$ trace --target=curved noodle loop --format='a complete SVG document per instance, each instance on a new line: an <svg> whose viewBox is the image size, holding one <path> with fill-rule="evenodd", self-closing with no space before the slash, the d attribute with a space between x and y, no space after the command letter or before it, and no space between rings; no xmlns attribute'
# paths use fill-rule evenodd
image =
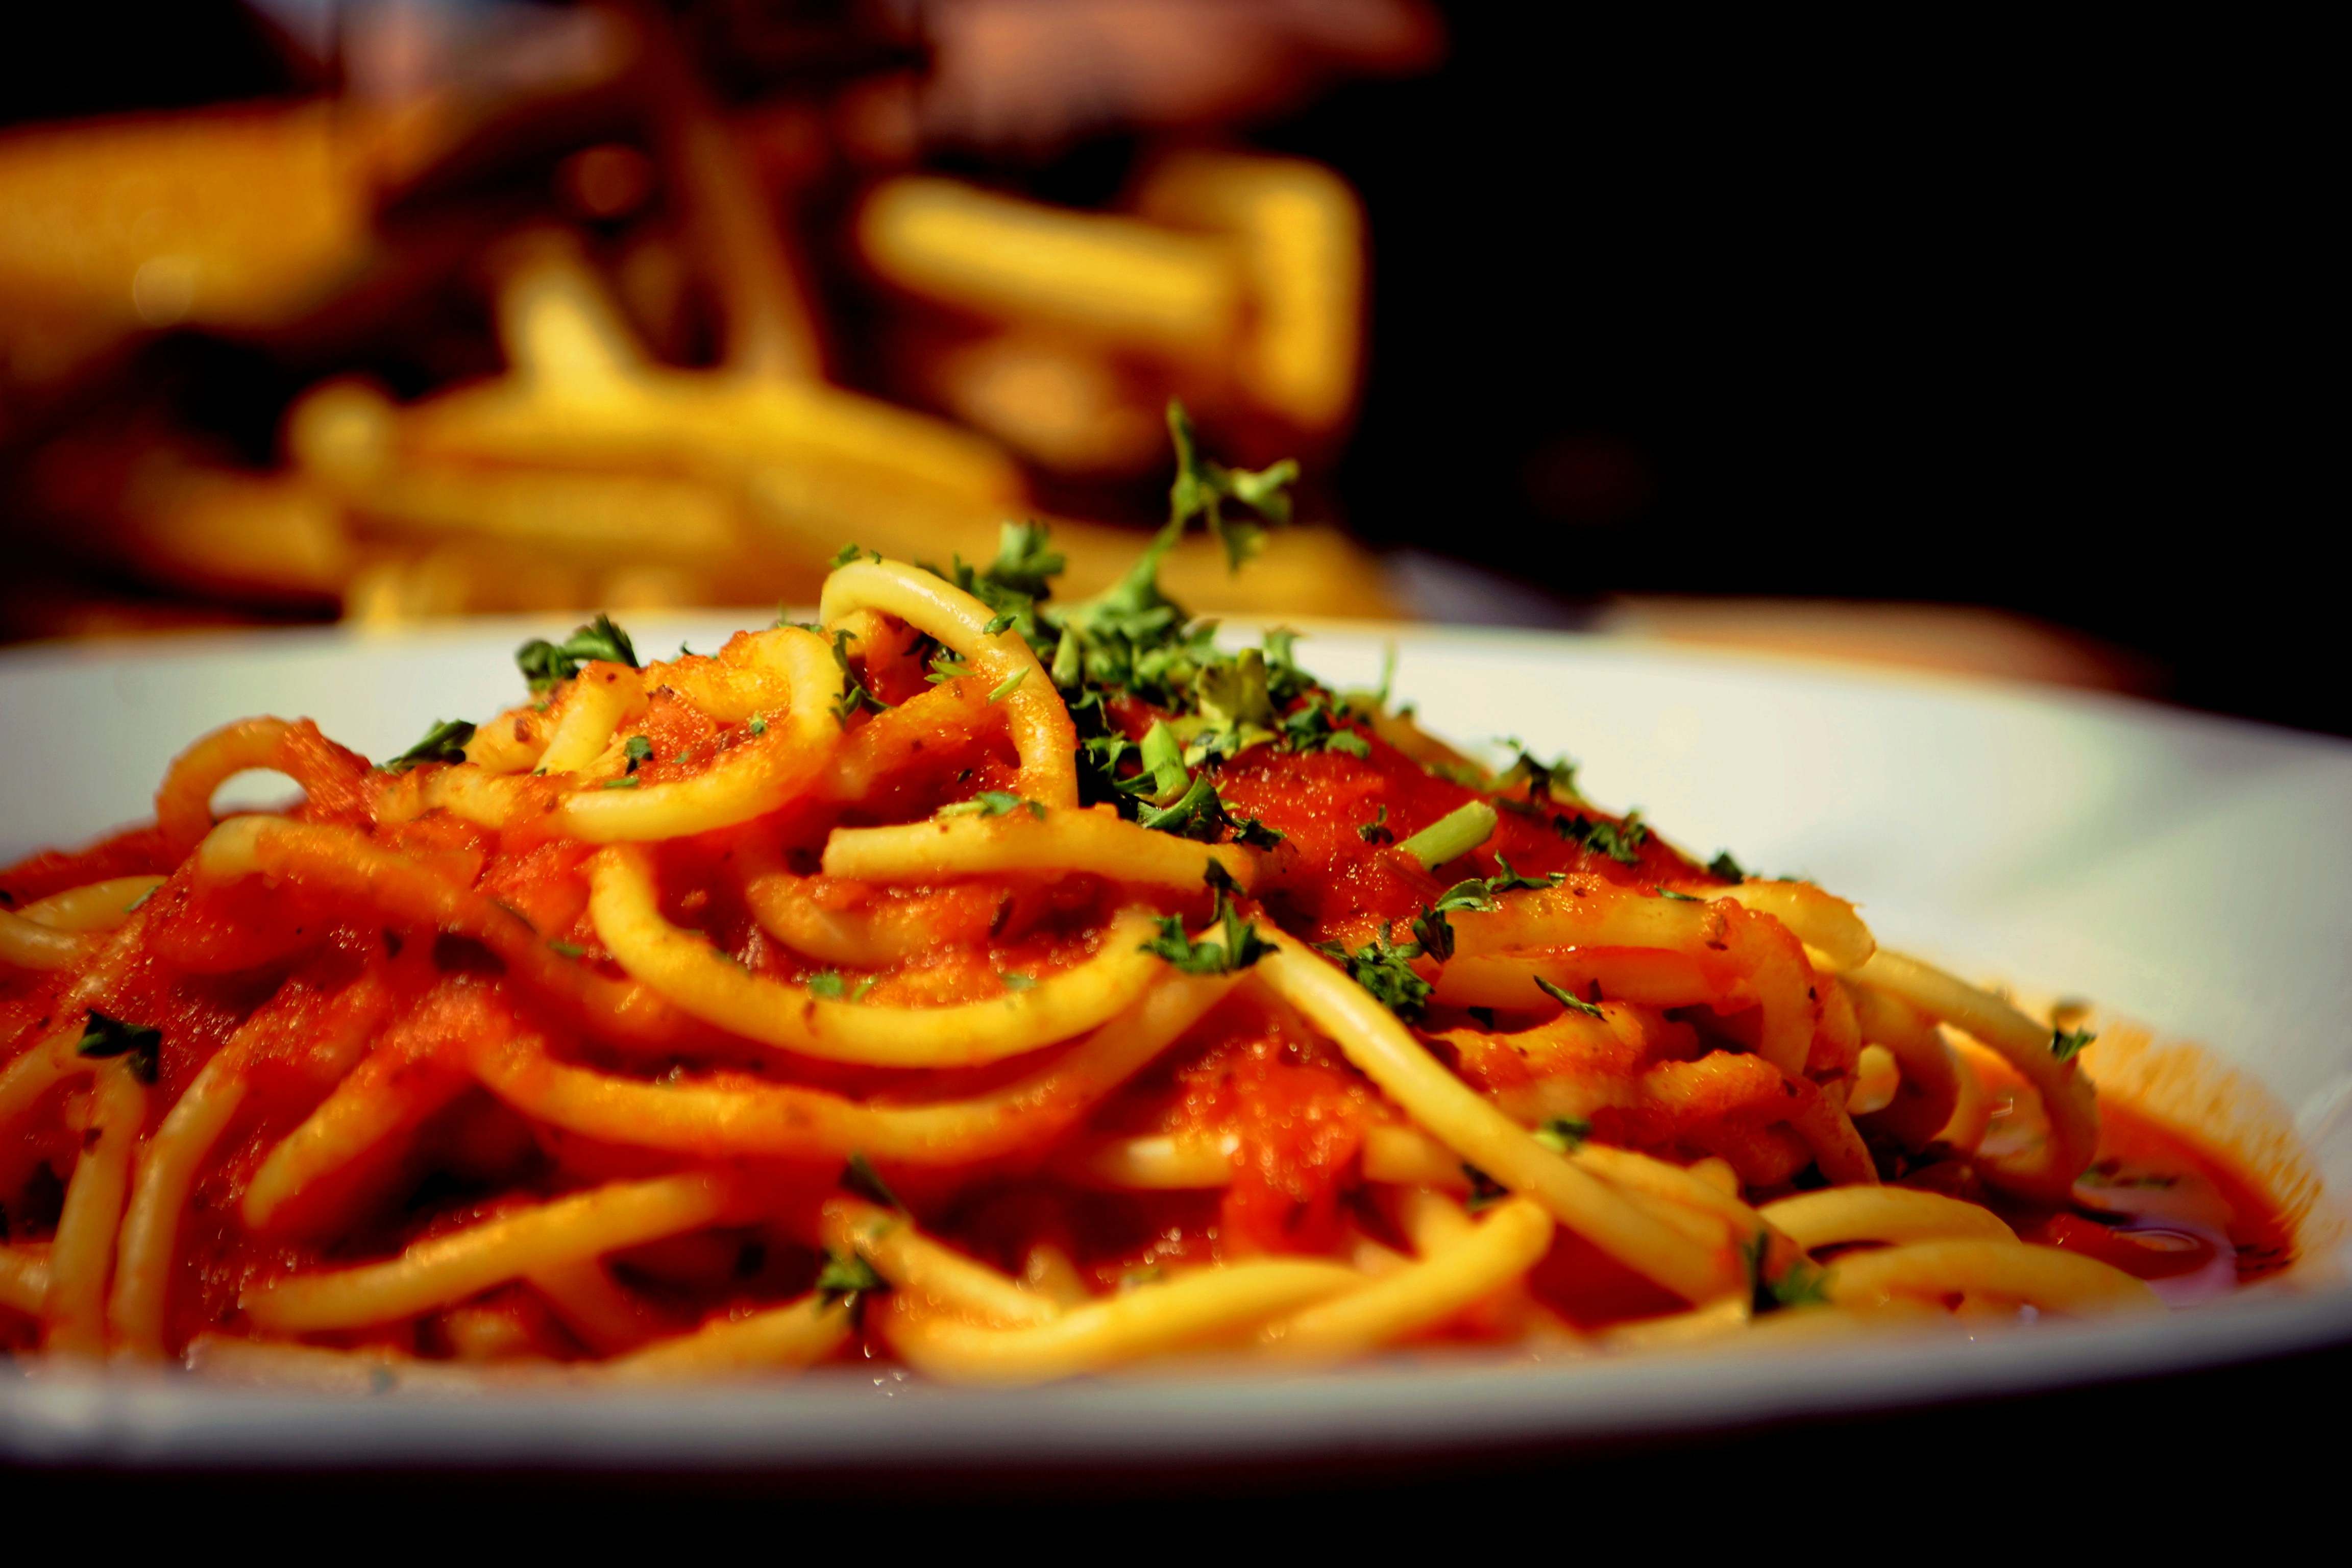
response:
<svg viewBox="0 0 2352 1568"><path fill-rule="evenodd" d="M1150 984L1159 963L1140 948L1151 922L1140 910L1122 910L1106 928L1094 958L995 1000L926 1008L905 1008L819 997L807 990L753 974L704 940L661 919L649 865L641 852L617 847L601 852L593 869L590 910L600 936L619 961L681 1011L744 1037L814 1058L883 1067L937 1068L978 1065L1032 1051L1097 1026L1131 1004Z"/></svg>
<svg viewBox="0 0 2352 1568"><path fill-rule="evenodd" d="M859 610L877 610L898 617L954 650L994 692L1001 691L1021 763L1021 795L1047 806L1075 807L1078 803L1075 764L1076 732L1049 676L1019 634L1005 630L990 631L997 615L983 603L927 571L889 561L857 561L838 569L828 577L821 601L820 616L829 626Z"/></svg>

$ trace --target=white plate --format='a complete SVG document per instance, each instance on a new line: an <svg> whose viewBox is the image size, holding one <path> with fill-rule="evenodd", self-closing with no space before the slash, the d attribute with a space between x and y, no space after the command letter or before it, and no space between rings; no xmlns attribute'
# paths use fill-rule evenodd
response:
<svg viewBox="0 0 2352 1568"><path fill-rule="evenodd" d="M1506 734L1581 759L1587 793L1645 816L1702 858L1730 847L1750 868L1806 875L1861 903L1882 938L1979 973L2081 995L2192 1039L2255 1076L2296 1114L2335 1194L2352 1184L2352 745L2084 695L1724 658L1584 637L1323 626L1302 647L1303 661L1338 686L1374 684L1385 642L1401 648L1395 689L1436 730L1474 744ZM2352 1339L2352 1290L2329 1282L2328 1258L2294 1282L2148 1322L2044 1327L1983 1337L1543 1365L1439 1358L1299 1377L1205 1367L987 1395L927 1389L884 1368L714 1391L621 1394L547 1389L455 1403L398 1394L370 1401L222 1387L167 1374L0 1373L0 1454L62 1460L190 1465L521 1462L647 1465L1126 1464L1445 1447L1697 1428L2174 1371ZM567 626L511 622L393 637L303 632L0 655L0 858L88 838L148 814L152 790L173 754L208 727L257 711L316 718L329 734L374 757L404 750L436 719L488 716L516 699L513 646ZM716 647L739 621L717 616L635 623L640 650Z"/></svg>

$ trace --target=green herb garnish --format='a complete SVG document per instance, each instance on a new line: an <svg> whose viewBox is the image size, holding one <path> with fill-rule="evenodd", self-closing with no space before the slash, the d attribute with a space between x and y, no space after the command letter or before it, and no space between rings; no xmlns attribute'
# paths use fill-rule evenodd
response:
<svg viewBox="0 0 2352 1568"><path fill-rule="evenodd" d="M579 627L561 644L535 638L518 648L515 660L534 692L542 691L564 680L573 679L587 661L606 661L640 668L631 638L604 614L599 614L593 622Z"/></svg>
<svg viewBox="0 0 2352 1568"><path fill-rule="evenodd" d="M1258 472L1228 468L1199 454L1192 423L1181 403L1171 398L1167 410L1167 422L1176 452L1177 470L1170 493L1171 521L1179 528L1200 515L1225 552L1230 570L1234 571L1262 549L1265 530L1255 523L1225 519L1222 508L1226 501L1237 502L1273 524L1286 524L1291 515L1287 489L1298 477L1297 464L1287 458Z"/></svg>
<svg viewBox="0 0 2352 1568"><path fill-rule="evenodd" d="M853 1316L858 1313L865 1296L887 1290L888 1284L862 1256L855 1252L840 1253L828 1247L824 1249L824 1260L814 1285L823 1307L846 1302Z"/></svg>
<svg viewBox="0 0 2352 1568"><path fill-rule="evenodd" d="M843 1189L899 1212L906 1213L906 1205L878 1174L861 1152L852 1152L837 1182Z"/></svg>
<svg viewBox="0 0 2352 1568"><path fill-rule="evenodd" d="M1223 941L1192 941L1186 936L1181 917L1171 915L1159 920L1160 934L1141 945L1140 951L1157 955L1182 973L1202 975L1234 973L1249 967L1275 949L1258 934L1255 921L1244 921L1233 905L1231 895L1239 889L1221 863L1212 858L1204 868L1203 880L1213 891L1212 923L1223 928Z"/></svg>
<svg viewBox="0 0 2352 1568"><path fill-rule="evenodd" d="M1538 989L1566 1008L1593 1018L1606 1017L1603 1009L1596 1004L1578 997L1571 993L1539 975L1534 978L1534 983Z"/></svg>
<svg viewBox="0 0 2352 1568"><path fill-rule="evenodd" d="M1572 817L1555 817L1554 827L1559 836L1605 855L1622 864L1631 866L1638 863L1640 847L1651 835L1648 826L1641 822L1639 810L1629 812L1622 822L1597 821L1580 813Z"/></svg>
<svg viewBox="0 0 2352 1568"><path fill-rule="evenodd" d="M466 761L465 749L476 731L475 724L460 720L436 721L421 741L404 752L383 764L383 771L395 773L404 773L425 763L460 763Z"/></svg>
<svg viewBox="0 0 2352 1568"><path fill-rule="evenodd" d="M2071 1059L2098 1037L2095 1032L2082 1029L2053 1031L2050 1047L2051 1053L2057 1060L2063 1062Z"/></svg>
<svg viewBox="0 0 2352 1568"><path fill-rule="evenodd" d="M1591 1138L1592 1131L1590 1121L1580 1118L1556 1117L1546 1120L1533 1134L1536 1141L1555 1152L1565 1155L1575 1152Z"/></svg>
<svg viewBox="0 0 2352 1568"><path fill-rule="evenodd" d="M873 694L856 672L846 647L851 633L845 628L836 628L832 634L832 654L841 674L844 690L832 706L832 711L840 726L845 729L850 718L862 709L878 713L887 710L888 706Z"/></svg>
<svg viewBox="0 0 2352 1568"><path fill-rule="evenodd" d="M971 799L940 807L934 816L943 818L965 816L1001 817L1024 807L1039 821L1047 815L1043 805L1009 792L996 791L982 791Z"/></svg>
<svg viewBox="0 0 2352 1568"><path fill-rule="evenodd" d="M1475 800L1466 803L1403 841L1398 847L1432 869L1471 851L1490 837L1500 821L1493 807L1486 802Z"/></svg>
<svg viewBox="0 0 2352 1568"><path fill-rule="evenodd" d="M103 1014L93 1008L89 1011L85 1029L76 1047L79 1056L94 1058L126 1058L131 1070L141 1082L152 1085L158 1080L162 1034L158 1027L130 1023Z"/></svg>

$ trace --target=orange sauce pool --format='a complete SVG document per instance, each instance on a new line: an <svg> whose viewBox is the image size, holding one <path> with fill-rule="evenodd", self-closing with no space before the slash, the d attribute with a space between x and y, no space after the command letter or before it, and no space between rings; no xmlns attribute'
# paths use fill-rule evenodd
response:
<svg viewBox="0 0 2352 1568"><path fill-rule="evenodd" d="M2074 1205L2055 1209L1992 1191L1965 1193L1996 1210L2023 1240L2084 1253L2147 1280L2170 1306L2189 1306L2283 1271L2295 1260L2293 1225L2263 1184L2188 1132L2157 1121L2118 1098L2102 1098L2099 1107L2101 1134L2096 1158L2075 1186ZM1995 1102L1988 1145L2005 1135L2032 1137L2040 1113L2014 1070L1986 1053L1971 1050L1969 1058ZM1929 1166L1912 1184L1942 1185Z"/></svg>

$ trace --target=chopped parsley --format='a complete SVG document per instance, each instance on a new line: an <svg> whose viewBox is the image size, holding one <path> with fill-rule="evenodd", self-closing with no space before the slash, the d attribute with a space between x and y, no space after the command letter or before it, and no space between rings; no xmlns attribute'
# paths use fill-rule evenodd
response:
<svg viewBox="0 0 2352 1568"><path fill-rule="evenodd" d="M634 774L639 766L654 760L653 749L649 738L642 734L629 736L624 745L624 754L626 760L626 772Z"/></svg>
<svg viewBox="0 0 2352 1568"><path fill-rule="evenodd" d="M823 1307L846 1302L853 1315L857 1313L866 1296L887 1290L888 1284L862 1256L855 1252L840 1253L828 1247L824 1249L824 1260L814 1285Z"/></svg>
<svg viewBox="0 0 2352 1568"><path fill-rule="evenodd" d="M1828 1303L1828 1271L1800 1254L1776 1279L1766 1277L1765 1261L1769 1245L1769 1232L1759 1229L1741 1249L1752 1291L1752 1310L1759 1316L1784 1309Z"/></svg>
<svg viewBox="0 0 2352 1568"><path fill-rule="evenodd" d="M563 941L551 940L545 944L560 956L575 961L584 957L587 950L584 946Z"/></svg>
<svg viewBox="0 0 2352 1568"><path fill-rule="evenodd" d="M1294 648L1299 634L1288 628L1276 626L1266 631L1263 640L1263 658L1266 673L1268 698L1273 704L1286 705L1314 689L1316 683L1297 664ZM1392 671L1395 649L1392 643L1388 649L1388 664L1384 670ZM1384 671L1381 700L1385 701L1387 675Z"/></svg>
<svg viewBox="0 0 2352 1568"><path fill-rule="evenodd" d="M1385 923L1376 939L1351 952L1335 943L1318 944L1317 950L1342 963L1350 979L1401 1018L1410 1020L1420 1016L1434 988L1411 967L1411 961L1423 953L1421 942L1398 945L1391 941L1392 922Z"/></svg>
<svg viewBox="0 0 2352 1568"><path fill-rule="evenodd" d="M1570 992L1539 975L1534 978L1534 983L1540 991L1568 1009L1593 1018L1606 1017L1603 1009L1596 1004L1578 997Z"/></svg>
<svg viewBox="0 0 2352 1568"><path fill-rule="evenodd" d="M1341 715L1324 694L1319 691L1310 694L1304 705L1281 721L1282 737L1293 750L1304 753L1324 751L1339 752L1360 759L1370 757L1369 744L1361 734L1335 721Z"/></svg>
<svg viewBox="0 0 2352 1568"><path fill-rule="evenodd" d="M2050 1050L2054 1058L2062 1062L2070 1060L2098 1037L2095 1032L2080 1029L2053 1031Z"/></svg>
<svg viewBox="0 0 2352 1568"><path fill-rule="evenodd" d="M986 700L992 704L1011 695L1021 687L1028 671L1028 668L1024 667L1014 671L990 692Z"/></svg>
<svg viewBox="0 0 2352 1568"><path fill-rule="evenodd" d="M1557 886L1565 879L1565 873L1558 871L1537 877L1530 877L1516 872L1499 850L1495 857L1499 871L1498 875L1485 879L1483 885L1486 892L1491 895L1519 889L1543 889Z"/></svg>
<svg viewBox="0 0 2352 1568"><path fill-rule="evenodd" d="M878 563L885 559L879 552L854 542L845 542L828 563L831 568L836 570L862 560Z"/></svg>
<svg viewBox="0 0 2352 1568"><path fill-rule="evenodd" d="M1038 981L1031 975L1016 973L1002 973L999 976L1000 981L1006 990L1016 993L1031 991L1038 984Z"/></svg>
<svg viewBox="0 0 2352 1568"><path fill-rule="evenodd" d="M162 1030L152 1026L130 1023L103 1014L93 1008L89 1011L85 1029L76 1047L79 1056L94 1058L126 1058L131 1070L140 1081L151 1085L158 1081Z"/></svg>
<svg viewBox="0 0 2352 1568"><path fill-rule="evenodd" d="M1515 761L1496 779L1496 791L1507 794L1524 783L1528 801L1538 804L1556 798L1579 799L1575 780L1578 764L1565 758L1548 764L1535 757L1516 736L1504 740L1516 752Z"/></svg>
<svg viewBox="0 0 2352 1568"><path fill-rule="evenodd" d="M851 635L846 628L836 628L832 634L832 654L842 677L844 690L832 706L832 711L840 726L845 729L850 718L863 708L877 713L887 710L889 705L883 702L867 689L854 668L846 646Z"/></svg>
<svg viewBox="0 0 2352 1568"><path fill-rule="evenodd" d="M1394 843L1394 834L1387 826L1387 807L1383 805L1378 806L1374 822L1357 827L1358 835L1364 842L1376 845Z"/></svg>
<svg viewBox="0 0 2352 1568"><path fill-rule="evenodd" d="M878 982L875 977L867 977L851 987L840 973L827 971L810 976L806 983L806 988L811 994L821 999L854 1003L861 1002Z"/></svg>
<svg viewBox="0 0 2352 1568"><path fill-rule="evenodd" d="M637 787L642 781L632 773L624 776L606 780L602 783L601 787L605 790L634 789Z"/></svg>
<svg viewBox="0 0 2352 1568"><path fill-rule="evenodd" d="M1287 523L1291 513L1287 489L1298 477L1297 464L1287 458L1258 472L1228 468L1200 455L1190 416L1181 402L1171 399L1166 418L1176 453L1177 471L1169 494L1172 524L1180 528L1196 516L1203 518L1209 531L1225 551L1230 571L1236 571L1262 549L1265 530L1255 523L1225 519L1222 508L1226 501L1237 502L1273 524Z"/></svg>
<svg viewBox="0 0 2352 1568"><path fill-rule="evenodd" d="M1258 934L1255 921L1243 921L1229 896L1238 889L1221 863L1210 858L1204 869L1203 880L1213 891L1212 923L1223 927L1223 941L1191 941L1184 933L1181 918L1172 915L1160 918L1159 934L1141 945L1140 951L1156 955L1182 973L1199 975L1232 974L1251 966L1275 949Z"/></svg>
<svg viewBox="0 0 2352 1568"><path fill-rule="evenodd" d="M1554 1117L1545 1121L1533 1135L1536 1141L1557 1153L1565 1154L1573 1153L1591 1139L1593 1131L1590 1121L1580 1118L1567 1117Z"/></svg>
<svg viewBox="0 0 2352 1568"><path fill-rule="evenodd" d="M769 727L765 716L755 716L750 722L748 729L751 735L756 737L765 735Z"/></svg>
<svg viewBox="0 0 2352 1568"><path fill-rule="evenodd" d="M1723 849L1707 864L1707 869L1716 876L1732 881L1745 881L1747 874L1729 850Z"/></svg>
<svg viewBox="0 0 2352 1568"><path fill-rule="evenodd" d="M942 818L967 816L1001 817L1025 807L1035 819L1043 820L1047 813L1043 805L1009 792L998 791L982 791L971 799L941 807L934 815Z"/></svg>
<svg viewBox="0 0 2352 1568"><path fill-rule="evenodd" d="M1475 1214L1508 1197L1510 1191L1476 1166L1464 1163L1461 1168L1470 1184L1470 1193L1465 1205L1468 1212Z"/></svg>
<svg viewBox="0 0 2352 1568"><path fill-rule="evenodd" d="M641 667L630 637L604 614L599 614L593 622L579 627L561 644L536 638L519 647L515 659L533 692L541 692L564 680L573 679L584 664L593 661L613 662L635 668Z"/></svg>
<svg viewBox="0 0 2352 1568"><path fill-rule="evenodd" d="M465 749L476 731L476 726L465 720L437 721L415 745L383 764L383 771L395 773L404 773L426 763L457 763L466 761Z"/></svg>
<svg viewBox="0 0 2352 1568"><path fill-rule="evenodd" d="M1486 911L1495 907L1485 881L1471 878L1457 883L1442 893L1433 904L1425 904L1411 926L1422 952L1441 962L1451 959L1455 950L1455 935L1446 916L1454 910Z"/></svg>
<svg viewBox="0 0 2352 1568"><path fill-rule="evenodd" d="M1572 817L1555 817L1554 828L1560 837L1582 845L1626 866L1638 864L1640 847L1651 837L1649 827L1641 822L1639 809L1629 812L1622 822L1596 821L1580 813Z"/></svg>
<svg viewBox="0 0 2352 1568"><path fill-rule="evenodd" d="M1234 816L1230 805L1220 795L1219 806L1234 832L1234 842L1252 847L1269 850L1282 842L1286 835L1267 826L1258 817Z"/></svg>
<svg viewBox="0 0 2352 1568"><path fill-rule="evenodd" d="M902 1213L906 1212L906 1205L878 1174L861 1152L852 1152L837 1182L842 1189Z"/></svg>

